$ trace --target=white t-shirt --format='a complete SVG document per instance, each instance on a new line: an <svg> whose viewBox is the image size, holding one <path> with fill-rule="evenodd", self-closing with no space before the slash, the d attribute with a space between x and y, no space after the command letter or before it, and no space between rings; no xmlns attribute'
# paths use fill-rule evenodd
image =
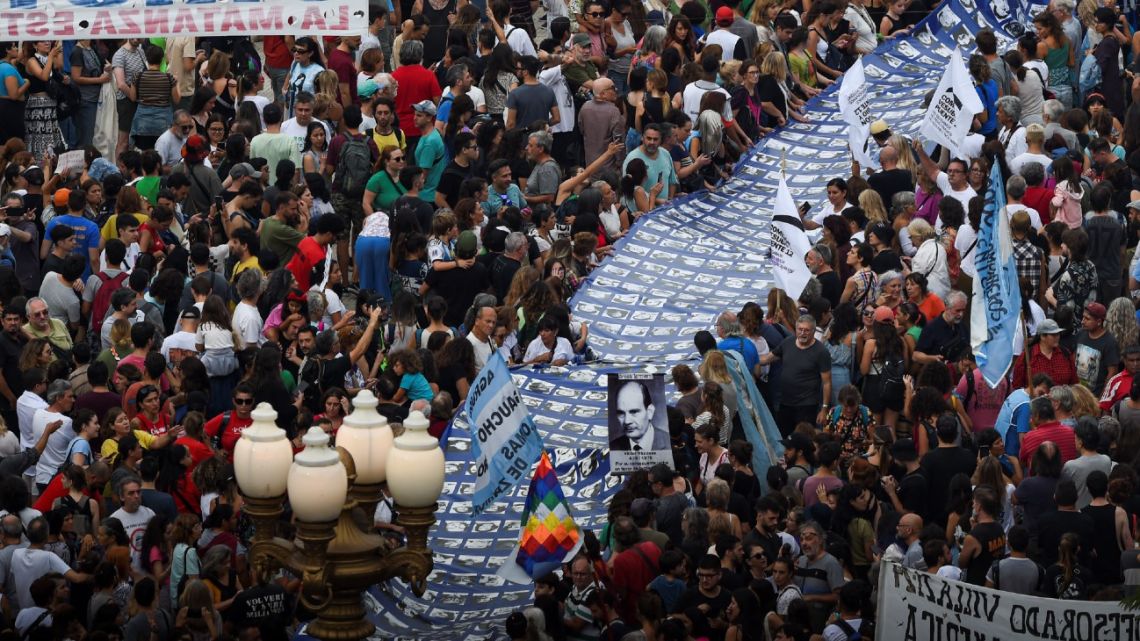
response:
<svg viewBox="0 0 1140 641"><path fill-rule="evenodd" d="M982 157L982 148L985 142L985 137L980 134L968 134L964 142L958 148L958 156L970 160Z"/></svg>
<svg viewBox="0 0 1140 641"><path fill-rule="evenodd" d="M143 572L142 557L142 541L146 527L155 514L150 508L140 505L137 511L131 514L120 508L110 516L117 519L122 523L130 542L132 565L137 571Z"/></svg>
<svg viewBox="0 0 1140 641"><path fill-rule="evenodd" d="M1005 211L1008 219L1012 218L1013 214L1019 211L1025 211L1030 219L1032 227L1036 230L1040 230L1043 227L1039 212L1020 203L1013 203L1006 206Z"/></svg>
<svg viewBox="0 0 1140 641"><path fill-rule="evenodd" d="M955 247L959 253L960 261L960 271L972 278L976 273L974 258L977 250L975 243L978 237L977 233L969 223L960 226L955 241Z"/></svg>
<svg viewBox="0 0 1140 641"><path fill-rule="evenodd" d="M553 350L547 348L543 343L541 337L537 337L532 340L528 346L524 356L524 361L529 361L542 355L548 352L553 351L551 361L565 360L569 362L574 356L573 349L569 341L565 338L561 337L557 337Z"/></svg>
<svg viewBox="0 0 1140 641"><path fill-rule="evenodd" d="M167 166L171 166L181 161L181 151L185 141L168 129L156 140L154 148L156 152L158 152L162 160L163 165Z"/></svg>
<svg viewBox="0 0 1140 641"><path fill-rule="evenodd" d="M58 420L62 421L63 425L49 437L47 445L36 466L25 472L26 476L34 476L37 483L45 484L49 482L63 462L67 446L75 435L72 426L72 419L62 414L48 411L46 407L35 411L32 422L32 440L33 444L39 441L48 424Z"/></svg>
<svg viewBox="0 0 1140 641"><path fill-rule="evenodd" d="M131 273L141 251L139 244L135 242L126 247L125 257L121 264L122 270L128 273ZM108 268L106 260L106 251L105 249L100 252L100 271L106 272Z"/></svg>
<svg viewBox="0 0 1140 641"><path fill-rule="evenodd" d="M199 326L196 335L196 340L198 344L202 344L206 350L215 349L235 349L233 332L212 323L204 323Z"/></svg>
<svg viewBox="0 0 1140 641"><path fill-rule="evenodd" d="M1008 164L1012 163L1013 159L1027 151L1027 144L1025 139L1026 127L1022 126L1018 126L1018 128L1010 135L1006 144L1006 148L1005 157ZM1004 127L999 134L999 140L1005 140L1004 132L1007 130Z"/></svg>
<svg viewBox="0 0 1140 641"><path fill-rule="evenodd" d="M32 427L36 411L48 406L44 399L30 390L25 390L17 400L17 412L19 427L21 449L25 450L34 448L42 432L36 434Z"/></svg>
<svg viewBox="0 0 1140 641"><path fill-rule="evenodd" d="M959 191L952 190L948 177L946 173L940 171L937 177L937 185L944 195L958 200L962 205L964 210L968 212L969 208L969 201L978 194L968 183L964 189Z"/></svg>
<svg viewBox="0 0 1140 641"><path fill-rule="evenodd" d="M700 104L704 94L714 90L724 94L726 99L722 114L723 119L727 123L733 121L733 115L731 111L731 98L728 92L714 83L703 80L698 80L685 86L683 93L683 109L694 123L698 121Z"/></svg>
<svg viewBox="0 0 1140 641"><path fill-rule="evenodd" d="M347 309L336 292L330 289L321 289L319 285L315 285L309 290L323 293L326 300L326 309L321 321L325 329L331 329L334 324L331 314L344 313Z"/></svg>
<svg viewBox="0 0 1140 641"><path fill-rule="evenodd" d="M561 70L561 66L556 65L540 72L538 78L541 83L549 88L554 92L560 115L560 122L550 128L551 133L563 133L573 131L576 123L576 114L573 99Z"/></svg>
<svg viewBox="0 0 1140 641"><path fill-rule="evenodd" d="M1047 173L1051 166L1053 160L1051 157L1041 154L1036 154L1027 151L1016 156L1009 162L1010 170L1019 175L1025 165L1032 162L1040 163Z"/></svg>
<svg viewBox="0 0 1140 641"><path fill-rule="evenodd" d="M283 122L280 131L284 134L293 137L296 143L299 152L303 150L305 140L308 130L308 125L300 125L295 117ZM332 133L327 123L314 119L313 122L320 122L326 128L326 140L332 141Z"/></svg>
<svg viewBox="0 0 1140 641"><path fill-rule="evenodd" d="M263 116L263 111L266 106L272 102L269 99L260 95L254 94L245 97L241 103L250 102L256 106L259 115L262 119L261 124L263 130L265 126Z"/></svg>
<svg viewBox="0 0 1140 641"><path fill-rule="evenodd" d="M469 333L466 338L473 346L475 358L476 372L483 369L491 356L494 349L490 341L480 341L473 333Z"/></svg>
<svg viewBox="0 0 1140 641"><path fill-rule="evenodd" d="M11 580L14 586L17 600L17 604L20 609L35 607L30 592L30 586L38 579L50 573L66 574L71 570L70 566L58 556L52 552L40 549L21 548L13 552L9 570Z"/></svg>
<svg viewBox="0 0 1140 641"><path fill-rule="evenodd" d="M266 339L261 333L263 321L257 308L244 302L239 302L235 307L232 317L232 323L235 330L245 342L245 346L260 346Z"/></svg>
<svg viewBox="0 0 1140 641"><path fill-rule="evenodd" d="M196 334L184 331L179 331L165 338L160 349L160 352L165 360L170 361L170 349L178 349L192 351L196 351Z"/></svg>
<svg viewBox="0 0 1140 641"><path fill-rule="evenodd" d="M511 25L506 25L506 29L507 43L514 52L521 56L537 56L533 41L525 30Z"/></svg>

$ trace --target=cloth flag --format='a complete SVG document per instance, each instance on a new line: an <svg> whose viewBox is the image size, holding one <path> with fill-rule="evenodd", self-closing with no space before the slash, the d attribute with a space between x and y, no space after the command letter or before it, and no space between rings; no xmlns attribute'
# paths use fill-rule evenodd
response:
<svg viewBox="0 0 1140 641"><path fill-rule="evenodd" d="M559 568L564 561L577 553L583 542L582 534L572 517L569 506L557 477L556 472L547 452L543 451L530 485L522 518L519 542L507 563L503 565L498 574L504 578L524 584L542 577Z"/></svg>
<svg viewBox="0 0 1140 641"><path fill-rule="evenodd" d="M939 83L924 117L920 130L921 137L938 143L956 153L960 142L964 140L969 132L974 116L983 110L983 105L973 84L959 50L955 48L951 56L948 66Z"/></svg>
<svg viewBox="0 0 1140 641"><path fill-rule="evenodd" d="M985 381L992 389L999 384L1012 365L1014 337L1018 331L1022 303L1008 220L1004 210L1006 202L1000 167L996 162L990 175L980 227L974 252L976 272L973 281L973 298L971 308L971 347Z"/></svg>
<svg viewBox="0 0 1140 641"><path fill-rule="evenodd" d="M527 474L542 452L543 446L541 436L514 382L502 355L496 350L472 383L466 402L471 433L472 450L475 466L475 482L472 494L472 517L480 515L490 505L515 487Z"/></svg>
<svg viewBox="0 0 1140 641"><path fill-rule="evenodd" d="M781 171L775 202L773 218L770 225L771 240L770 253L773 275L776 285L794 300L799 298L811 275L804 259L811 246L803 225L786 182L785 175Z"/></svg>
<svg viewBox="0 0 1140 641"><path fill-rule="evenodd" d="M848 126L849 145L854 159L864 168L876 167L879 165L869 152L868 147L870 125L874 119L871 110L869 91L870 86L866 81L862 58L859 58L844 74L838 94L839 109Z"/></svg>

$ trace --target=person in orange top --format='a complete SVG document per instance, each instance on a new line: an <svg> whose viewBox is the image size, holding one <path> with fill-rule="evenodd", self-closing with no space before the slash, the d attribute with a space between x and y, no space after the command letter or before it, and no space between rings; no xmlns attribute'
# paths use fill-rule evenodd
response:
<svg viewBox="0 0 1140 641"><path fill-rule="evenodd" d="M945 311L945 304L937 295L927 289L927 277L919 272L912 272L906 277L904 289L907 301L916 304L928 323Z"/></svg>

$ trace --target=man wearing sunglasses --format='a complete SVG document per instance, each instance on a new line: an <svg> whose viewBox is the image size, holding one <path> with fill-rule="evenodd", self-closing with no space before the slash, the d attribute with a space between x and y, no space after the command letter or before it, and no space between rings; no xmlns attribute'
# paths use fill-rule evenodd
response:
<svg viewBox="0 0 1140 641"><path fill-rule="evenodd" d="M173 121L171 127L159 137L155 144L155 150L159 153L163 164L167 169L181 161L181 151L188 137L194 130L194 123L189 113L184 110L179 110L174 113Z"/></svg>
<svg viewBox="0 0 1140 641"><path fill-rule="evenodd" d="M237 384L232 397L233 409L213 418L205 424L204 430L215 449L224 451L228 460L232 460L234 448L243 431L252 424L251 414L254 404L254 390L249 383L244 382Z"/></svg>

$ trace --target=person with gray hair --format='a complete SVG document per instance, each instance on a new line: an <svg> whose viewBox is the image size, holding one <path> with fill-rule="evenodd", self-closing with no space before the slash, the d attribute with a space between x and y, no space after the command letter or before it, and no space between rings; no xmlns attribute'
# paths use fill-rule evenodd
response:
<svg viewBox="0 0 1140 641"><path fill-rule="evenodd" d="M259 347L267 340L262 332L263 321L257 306L257 301L261 292L262 282L261 272L256 269L247 269L239 274L235 289L240 299L232 314L232 325L234 330L244 341L244 348ZM235 345L239 352L243 347Z"/></svg>
<svg viewBox="0 0 1140 641"><path fill-rule="evenodd" d="M805 262L815 280L819 283L820 289L819 295L827 299L831 304L833 308L838 305L843 286L838 274L833 268L833 253L831 247L823 243L818 243L809 250L805 256Z"/></svg>
<svg viewBox="0 0 1140 641"><path fill-rule="evenodd" d="M827 552L826 530L816 521L808 521L799 526L800 545L802 554L796 561L797 575L802 573L805 577L799 583L805 601L809 603L812 622L816 629L822 629L824 623L838 601L838 592L845 583L842 565L834 556Z"/></svg>
<svg viewBox="0 0 1140 641"><path fill-rule="evenodd" d="M1012 220L1012 216L1018 212L1026 212L1034 230L1039 230L1043 227L1039 211L1029 207L1022 202L1028 187L1027 181L1023 176L1015 174L1007 180L1006 185L1007 204L1005 208L1006 219Z"/></svg>
<svg viewBox="0 0 1140 641"><path fill-rule="evenodd" d="M529 206L533 207L540 204L552 205L562 179L561 170L557 162L552 158L553 138L551 134L543 130L529 134L526 150L527 159L535 165L527 181L525 197Z"/></svg>
<svg viewBox="0 0 1140 641"><path fill-rule="evenodd" d="M43 549L49 538L49 526L47 520L40 515L28 522L26 529L28 547L15 549L11 555L11 564L6 568L11 592L15 593L15 603L10 604L14 610L30 608L35 606L30 593L31 584L50 573L58 573L68 581L75 583L91 582L92 575L78 572L74 570L54 552Z"/></svg>
<svg viewBox="0 0 1140 641"><path fill-rule="evenodd" d="M46 407L36 410L32 423L32 442L38 441L49 425L60 424L48 440L47 444L34 469L30 468L25 474L34 473L35 482L41 493L64 463L70 442L76 437L70 416L75 400L70 382L63 379L57 379L49 383L45 396L48 403Z"/></svg>
<svg viewBox="0 0 1140 641"><path fill-rule="evenodd" d="M149 507L142 505L142 480L137 476L130 474L120 478L114 487L121 502L121 507L109 516L121 522L130 542L140 541L150 520L154 518L155 512ZM132 566L136 572L145 572L146 568L143 562L141 546L131 545Z"/></svg>
<svg viewBox="0 0 1140 641"><path fill-rule="evenodd" d="M1072 149L1078 149L1078 141L1075 132L1065 128L1061 123L1061 119L1066 109L1061 101L1054 99L1044 101L1042 115L1045 124L1044 139L1049 142L1055 135L1060 135L1064 141L1067 148Z"/></svg>
<svg viewBox="0 0 1140 641"><path fill-rule="evenodd" d="M996 100L997 117L1000 127L998 134L998 139L1005 149L1005 156L1007 163L1027 150L1025 142L1026 128L1020 125L1022 110L1021 98L1014 95L1004 95ZM1000 64L1005 65L1002 60Z"/></svg>
<svg viewBox="0 0 1140 641"><path fill-rule="evenodd" d="M785 438L801 422L821 424L825 421L831 395L831 356L826 346L815 338L816 318L804 313L796 320L795 335L772 347L770 352L759 358L759 365L767 365L778 360L784 364L779 382L782 392L782 401L776 417L779 430Z"/></svg>
<svg viewBox="0 0 1140 641"><path fill-rule="evenodd" d="M962 291L952 290L945 298L945 311L926 324L915 347L914 360L920 364L935 363L947 364L956 361L963 351L970 348L970 330L968 321L962 323L967 305L967 297Z"/></svg>
<svg viewBox="0 0 1140 641"><path fill-rule="evenodd" d="M154 145L154 150L159 153L163 166L169 168L181 161L181 152L186 140L193 131L194 123L190 114L186 110L180 109L173 113L171 126L158 137Z"/></svg>
<svg viewBox="0 0 1140 641"><path fill-rule="evenodd" d="M759 359L759 353L755 344L743 335L742 329L736 313L731 311L724 311L716 319L716 332L718 339L717 349L723 352L731 350L740 354L743 359L748 370L758 376L760 370Z"/></svg>
<svg viewBox="0 0 1140 641"><path fill-rule="evenodd" d="M507 235L504 241L504 251L495 258L491 265L491 282L499 302L504 300L510 288L511 283L515 275L525 262L528 254L529 246L529 241L523 233L515 231Z"/></svg>

